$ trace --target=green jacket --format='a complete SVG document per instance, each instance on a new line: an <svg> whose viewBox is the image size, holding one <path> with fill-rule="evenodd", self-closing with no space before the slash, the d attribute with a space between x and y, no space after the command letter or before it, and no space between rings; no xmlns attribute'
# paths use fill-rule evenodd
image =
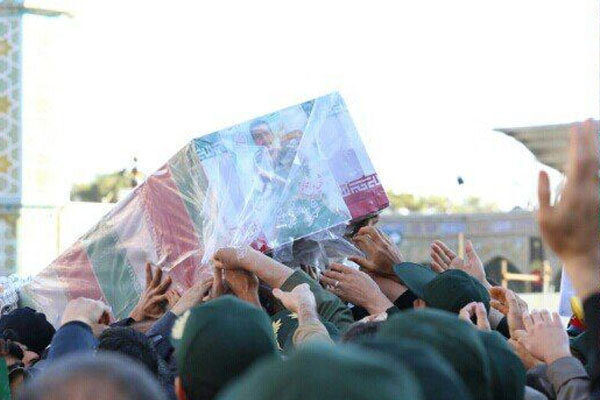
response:
<svg viewBox="0 0 600 400"><path fill-rule="evenodd" d="M316 299L318 313L324 323L330 322L341 333L345 332L350 325L354 322L352 313L348 306L335 295L324 289L320 285L301 270L296 270L281 286L281 291L290 291L297 286L304 283L308 284Z"/></svg>

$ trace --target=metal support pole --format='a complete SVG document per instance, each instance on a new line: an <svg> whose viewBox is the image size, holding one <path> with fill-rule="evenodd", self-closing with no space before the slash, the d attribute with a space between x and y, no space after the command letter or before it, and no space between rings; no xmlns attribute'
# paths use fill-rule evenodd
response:
<svg viewBox="0 0 600 400"><path fill-rule="evenodd" d="M502 259L501 262L501 273L502 279L501 286L504 288L508 288L508 281L507 277L508 273L508 263L506 259Z"/></svg>

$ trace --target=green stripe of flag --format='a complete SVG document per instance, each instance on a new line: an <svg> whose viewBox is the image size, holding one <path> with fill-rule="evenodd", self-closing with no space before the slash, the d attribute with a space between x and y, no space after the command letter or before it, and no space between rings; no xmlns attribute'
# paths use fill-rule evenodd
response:
<svg viewBox="0 0 600 400"><path fill-rule="evenodd" d="M179 190L179 194L184 203L199 238L202 234L204 222L203 211L203 206L206 193L208 186L208 180L201 162L198 157L193 143L189 143L169 161L169 166L173 180L176 184Z"/></svg>
<svg viewBox="0 0 600 400"><path fill-rule="evenodd" d="M141 289L132 267L126 257L126 250L119 243L117 235L113 232L108 232L100 226L93 235L85 240L86 251L91 261L93 269L98 281L99 285L112 309L115 318L120 319L127 317L137 302L141 293Z"/></svg>

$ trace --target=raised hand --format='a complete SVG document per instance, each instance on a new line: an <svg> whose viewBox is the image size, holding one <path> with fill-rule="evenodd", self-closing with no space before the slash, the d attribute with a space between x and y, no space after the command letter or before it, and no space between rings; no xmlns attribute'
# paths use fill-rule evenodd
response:
<svg viewBox="0 0 600 400"><path fill-rule="evenodd" d="M362 227L352 239L354 243L366 256L366 258L353 256L348 258L364 268L383 275L395 276L393 269L395 265L403 262L403 257L396 245L383 232L376 228L371 226Z"/></svg>
<svg viewBox="0 0 600 400"><path fill-rule="evenodd" d="M292 269L277 261L248 246L245 248L222 248L218 250L213 258L215 268L221 270L244 270L255 274L259 280L265 283L272 288L279 288L294 272Z"/></svg>
<svg viewBox="0 0 600 400"><path fill-rule="evenodd" d="M490 306L497 310L506 316L509 329L510 336L513 337L515 331L520 330L524 330L523 319L522 317L524 312L528 312L528 307L527 303L513 292L511 290L500 287L492 287L490 290L490 295L492 299L490 302Z"/></svg>
<svg viewBox="0 0 600 400"><path fill-rule="evenodd" d="M244 256L246 256L248 251L252 250L249 248L245 248L225 247L218 250L213 257L213 261L219 263L219 268L224 269L244 269L245 265L244 260Z"/></svg>
<svg viewBox="0 0 600 400"><path fill-rule="evenodd" d="M523 315L523 323L525 328L525 332L520 331L516 336L518 341L530 352L532 356L549 364L561 358L571 356L568 336L561 322L559 315L555 312L551 315L548 310L539 311L525 312Z"/></svg>
<svg viewBox="0 0 600 400"><path fill-rule="evenodd" d="M487 312L483 303L479 302L471 302L462 308L459 313L459 318L465 321L474 325L481 331L491 331L490 323L487 316ZM473 317L476 321L476 324L473 323Z"/></svg>
<svg viewBox="0 0 600 400"><path fill-rule="evenodd" d="M370 271L361 269L362 271L367 273L375 282L379 287L383 293L391 302L395 302L401 295L407 291L407 288L396 280L390 277L377 274Z"/></svg>
<svg viewBox="0 0 600 400"><path fill-rule="evenodd" d="M590 120L576 125L570 131L569 157L566 171L567 181L559 200L554 206L550 204L551 191L548 175L543 171L539 173L538 190L539 205L538 220L543 239L561 259L578 295L584 298L598 291L600 284L600 252L599 203L599 158L598 122Z"/></svg>
<svg viewBox="0 0 600 400"><path fill-rule="evenodd" d="M524 365L527 371L528 370L537 366L544 363L540 360L536 358L516 339L511 337L507 342L511 347L515 353L520 359ZM516 331L519 332L524 332L522 331Z"/></svg>
<svg viewBox="0 0 600 400"><path fill-rule="evenodd" d="M175 289L170 289L166 292L167 298L167 306L170 311L177 303L180 300L181 296L179 292Z"/></svg>
<svg viewBox="0 0 600 400"><path fill-rule="evenodd" d="M109 322L110 309L107 305L100 301L81 297L70 301L67 304L63 313L61 324L62 326L70 322L77 321L85 323L94 329L99 325L107 325Z"/></svg>
<svg viewBox="0 0 600 400"><path fill-rule="evenodd" d="M286 309L293 313L299 314L299 312L305 310L308 312L312 312L316 313L317 307L315 298L308 284L304 283L297 286L289 292L285 292L277 288L272 290L273 296L279 300L280 300Z"/></svg>
<svg viewBox="0 0 600 400"><path fill-rule="evenodd" d="M294 287L290 292L285 292L277 288L273 289L272 293L274 297L281 301L285 308L296 315L298 322L298 328L293 336L293 343L296 346L309 341L318 340L333 343L326 328L320 320L315 297L310 288L309 284L304 283ZM305 328L310 325L310 329Z"/></svg>
<svg viewBox="0 0 600 400"><path fill-rule="evenodd" d="M476 252L471 241L467 239L465 247L466 259L461 258L444 243L440 240L436 240L431 244L430 255L432 259L432 269L440 273L450 269L459 269L474 277L480 282L489 290L491 286L486 278L485 271L483 264Z"/></svg>
<svg viewBox="0 0 600 400"><path fill-rule="evenodd" d="M324 271L320 281L327 285L326 289L335 294L343 300L365 308L371 314L375 314L383 312L393 306L389 299L384 295L375 281L366 273L344 265L333 263L330 269Z"/></svg>
<svg viewBox="0 0 600 400"><path fill-rule="evenodd" d="M171 312L178 316L183 314L189 309L203 302L203 300L208 294L213 284L213 276L207 276L197 282L183 293L175 305L171 308Z"/></svg>
<svg viewBox="0 0 600 400"><path fill-rule="evenodd" d="M213 273L212 287L207 295L205 300L214 299L223 295L227 293L227 289L225 285L224 276L223 278L224 270L218 267L223 265L214 259L213 261L213 266L214 264Z"/></svg>
<svg viewBox="0 0 600 400"><path fill-rule="evenodd" d="M314 266L304 264L300 264L300 269L304 272L311 278L315 281L318 282L320 279L320 273L321 275L319 268L314 267Z"/></svg>
<svg viewBox="0 0 600 400"><path fill-rule="evenodd" d="M258 296L259 280L253 273L243 270L229 269L223 269L223 278L231 290L238 298L260 307L259 294Z"/></svg>
<svg viewBox="0 0 600 400"><path fill-rule="evenodd" d="M159 267L153 275L151 263L146 263L146 286L137 304L130 314L131 318L139 322L148 319L158 319L165 313L165 305L169 297L166 293L171 284L171 278L167 277L162 283L162 271Z"/></svg>

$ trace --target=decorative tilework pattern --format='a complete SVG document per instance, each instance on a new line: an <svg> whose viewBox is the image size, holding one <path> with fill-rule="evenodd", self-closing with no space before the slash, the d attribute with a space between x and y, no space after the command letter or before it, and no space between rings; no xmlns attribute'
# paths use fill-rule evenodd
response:
<svg viewBox="0 0 600 400"><path fill-rule="evenodd" d="M8 14L0 16L0 275L7 275L15 272L17 260L17 224L22 191L21 184L22 153L21 148L21 43L21 14ZM19 6L22 1L16 0L0 2L0 6Z"/></svg>
<svg viewBox="0 0 600 400"><path fill-rule="evenodd" d="M4 211L0 208L0 276L8 275L14 272L16 267L16 228L18 217L18 212L10 210Z"/></svg>
<svg viewBox="0 0 600 400"><path fill-rule="evenodd" d="M20 110L21 104L21 17L17 15L5 15L0 18L0 205L19 205L21 201L21 170L22 164L21 153L21 114ZM2 253L0 248L0 258Z"/></svg>

